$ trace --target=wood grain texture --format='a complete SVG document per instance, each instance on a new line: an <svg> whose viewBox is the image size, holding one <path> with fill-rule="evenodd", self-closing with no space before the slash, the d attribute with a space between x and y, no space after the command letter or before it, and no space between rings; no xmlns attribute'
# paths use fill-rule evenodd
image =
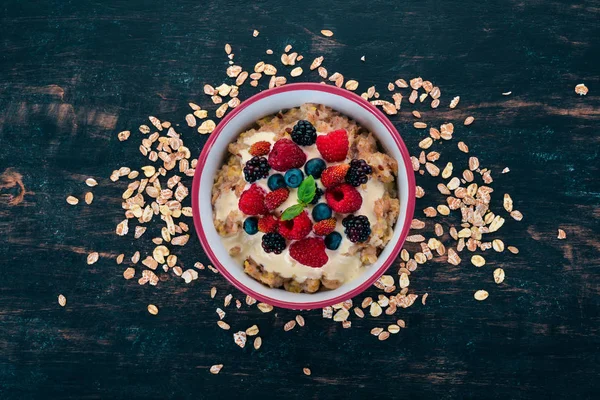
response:
<svg viewBox="0 0 600 400"><path fill-rule="evenodd" d="M247 5L213 1L29 1L4 0L0 10L0 173L9 167L21 175L25 193L18 206L6 202L24 192L17 182L0 188L0 253L4 275L0 290L0 396L4 399L49 398L81 399L110 398L367 398L591 398L597 393L600 356L599 167L600 76L599 71L600 1L466 1L461 3L426 1L323 1L295 10L284 1L257 1ZM363 89L375 83L383 94L387 81L421 76L439 84L446 102L458 94L462 101L455 111L420 109L429 123L475 116L474 124L456 135L494 172L496 191L510 193L525 217L521 223L510 220L500 232L500 238L522 250L517 256L489 254L484 269L431 263L417 270L410 287L419 293L430 292L427 306L416 305L395 315L406 320L409 327L382 344L367 333L372 327L388 325L394 318L355 320L348 331L321 317L319 311L304 313L308 326L285 333L281 327L297 313L281 310L267 315L244 307L230 322L233 332L258 323L264 342L261 350L235 348L230 333L217 329L215 311L225 293L239 294L219 276L206 271L190 286L172 279L152 288L124 280L113 259L120 252L149 251L148 243L115 237L113 228L122 216L119 197L126 183L113 184L107 179L113 169L143 163L136 149L140 134L133 131L152 114L181 125L188 146L198 152L205 139L184 125L189 100L215 110L201 91L203 83L222 83L226 66L223 44L233 45L236 61L248 67L264 58L267 47L279 54L288 42L305 56L305 68L315 56L324 55L327 68L359 81ZM410 149L416 149L422 133L414 131L408 106L393 119ZM93 205L67 206L65 196L89 190L82 182L90 175L99 181ZM194 237L181 257L184 265L208 261ZM467 159L451 142L443 147L442 160ZM506 269L506 282L497 288L490 275L497 265ZM481 303L471 299L476 289L488 289L491 298ZM88 251L100 251L101 260L90 267L84 262ZM582 81L591 89L586 97L578 97L572 89ZM132 129L131 141L120 144L115 133ZM207 369L218 362L226 365L218 376L211 375ZM157 316L148 315L145 307L152 302L161 309ZM417 180L431 194L437 181ZM219 288L218 302L208 296L211 285ZM567 232L567 241L555 239L559 226ZM331 39L318 34L324 27L336 33ZM419 210L435 201L425 198L416 203ZM67 307L58 306L57 295L67 296ZM242 99L257 91L246 86ZM312 376L303 376L302 367L311 367ZM511 173L498 174L507 165Z"/></svg>

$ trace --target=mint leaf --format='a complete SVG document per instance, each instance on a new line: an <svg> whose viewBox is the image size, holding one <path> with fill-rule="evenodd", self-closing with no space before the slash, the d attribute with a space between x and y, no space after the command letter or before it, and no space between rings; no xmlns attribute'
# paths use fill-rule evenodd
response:
<svg viewBox="0 0 600 400"><path fill-rule="evenodd" d="M297 204L287 208L283 213L281 217L281 220L285 221L293 219L301 213L303 212L304 206L303 204Z"/></svg>
<svg viewBox="0 0 600 400"><path fill-rule="evenodd" d="M307 176L300 185L297 193L298 195L298 199L300 203L309 204L313 199L316 193L316 187L314 177L311 175Z"/></svg>

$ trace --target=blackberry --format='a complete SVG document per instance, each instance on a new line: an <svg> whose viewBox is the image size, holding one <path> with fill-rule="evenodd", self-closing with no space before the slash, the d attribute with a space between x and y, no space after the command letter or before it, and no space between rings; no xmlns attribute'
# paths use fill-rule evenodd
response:
<svg viewBox="0 0 600 400"><path fill-rule="evenodd" d="M267 158L259 156L255 156L250 159L246 164L243 170L245 178L247 182L251 183L263 178L267 178L270 168Z"/></svg>
<svg viewBox="0 0 600 400"><path fill-rule="evenodd" d="M313 145L316 141L317 135L315 127L308 121L304 120L300 120L294 127L291 134L292 140L297 144L301 146L308 146Z"/></svg>
<svg viewBox="0 0 600 400"><path fill-rule="evenodd" d="M365 160L361 159L355 159L350 162L350 167L345 177L346 182L356 187L360 186L368 181L368 177L367 175L372 173L372 167L367 164Z"/></svg>
<svg viewBox="0 0 600 400"><path fill-rule="evenodd" d="M264 251L268 253L272 253L279 254L286 248L286 242L284 238L278 233L273 232L263 235L262 240L262 246Z"/></svg>
<svg viewBox="0 0 600 400"><path fill-rule="evenodd" d="M324 191L320 188L317 186L315 194L312 201L311 200L310 204L314 205L318 203L319 200L324 193Z"/></svg>
<svg viewBox="0 0 600 400"><path fill-rule="evenodd" d="M363 242L367 240L371 234L371 230L369 221L367 217L363 215L353 216L354 215L349 215L342 220L342 224L345 228L345 233L349 240L354 243L359 242Z"/></svg>

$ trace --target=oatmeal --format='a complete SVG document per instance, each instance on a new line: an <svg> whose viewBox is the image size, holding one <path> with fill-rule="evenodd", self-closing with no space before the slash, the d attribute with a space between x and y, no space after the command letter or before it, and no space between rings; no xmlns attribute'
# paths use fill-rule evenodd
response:
<svg viewBox="0 0 600 400"><path fill-rule="evenodd" d="M214 224L230 254L249 276L266 285L291 291L312 293L322 289L334 289L352 280L375 261L392 236L399 209L396 186L397 162L383 151L374 136L354 121L322 105L305 104L300 107L260 119L254 127L240 134L237 140L229 145L229 155L216 176L212 192L213 216Z"/></svg>

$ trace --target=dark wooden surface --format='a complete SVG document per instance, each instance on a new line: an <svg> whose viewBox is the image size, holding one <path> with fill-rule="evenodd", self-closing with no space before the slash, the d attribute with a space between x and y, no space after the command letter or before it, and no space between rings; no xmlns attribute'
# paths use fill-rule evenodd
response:
<svg viewBox="0 0 600 400"><path fill-rule="evenodd" d="M18 205L0 204L0 264L0 397L4 399L49 398L273 398L592 398L598 393L600 276L599 250L600 186L598 178L600 62L600 1L420 1L398 2L324 1L292 6L286 2L122 1L4 1L0 6L0 171L10 167L23 176L24 198ZM118 198L126 183L113 184L106 178L119 166L141 167L143 160L137 151L139 132L123 145L116 138L117 131L137 128L149 114L181 124L186 143L197 154L205 139L184 126L188 100L213 109L202 92L203 83L221 83L227 65L222 48L227 41L233 45L237 62L247 67L264 58L267 47L279 54L288 42L305 56L305 70L314 56L325 55L327 67L359 80L363 88L375 83L383 94L388 80L421 76L441 86L446 105L452 96L461 95L461 104L453 114L421 108L431 124L473 115L477 121L470 127L457 129L456 140L465 140L484 165L494 170L497 208L504 192L510 193L525 217L522 222L508 221L498 236L521 249L520 255L490 253L484 269L428 262L412 276L411 291L430 294L428 304L397 312L409 327L382 344L367 333L372 327L390 324L395 318L355 320L348 331L321 317L319 311L305 312L307 327L284 333L281 326L297 313L284 310L262 315L256 309L228 310L233 331L258 323L264 343L260 351L236 348L229 333L217 328L215 310L227 292L242 298L223 278L206 271L191 285L173 279L152 288L123 279L113 257L120 252L147 251L150 245L114 236L114 227L122 215ZM64 201L68 194L82 195L87 189L81 182L90 175L99 180L92 206L69 207ZM423 134L411 128L410 106L393 119L412 152ZM185 265L207 260L195 237L180 255ZM496 287L490 276L497 265L506 269L506 283ZM443 145L445 161L462 156L452 143ZM472 300L474 289L488 289L491 298L482 303ZM101 251L101 261L89 267L84 260L91 250ZM578 97L572 89L582 81L591 89L587 97ZM208 374L209 365L226 364L219 376ZM433 193L436 180L419 178L419 183ZM2 194L20 195L19 185L2 188ZM158 317L145 312L149 302L160 306ZM418 200L418 209L435 203L435 196ZM555 239L558 226L569 234L565 242ZM67 308L57 306L57 294L67 295ZM317 33L327 27L336 34L328 40ZM212 285L220 289L216 301L207 293ZM242 99L257 91L245 86ZM312 368L312 377L301 374L304 366ZM254 27L262 32L257 39L250 36ZM498 173L507 165L512 171L505 176Z"/></svg>

